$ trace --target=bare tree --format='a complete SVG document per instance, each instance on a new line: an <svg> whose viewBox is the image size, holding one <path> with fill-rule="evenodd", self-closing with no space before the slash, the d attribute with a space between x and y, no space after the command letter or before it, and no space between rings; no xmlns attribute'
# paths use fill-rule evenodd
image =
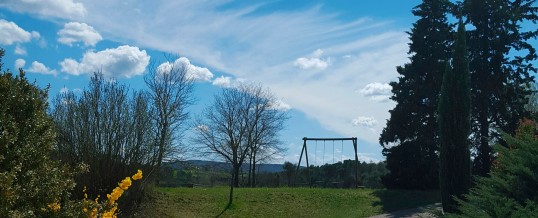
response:
<svg viewBox="0 0 538 218"><path fill-rule="evenodd" d="M277 141L277 134L283 127L283 123L287 118L283 111L276 110L274 103L274 98L269 91L264 90L260 85L247 85L243 84L233 88L223 89L219 94L215 95L213 103L204 110L201 116L196 119L195 124L193 142L200 145L200 151L205 154L221 157L232 165L232 177L230 185L230 196L228 205L231 205L233 198L233 187L239 187L239 171L246 158L257 153L252 150L258 150Z"/></svg>
<svg viewBox="0 0 538 218"><path fill-rule="evenodd" d="M84 162L89 168L89 172L78 176L76 181L79 188L87 186L89 193L102 194L111 187L115 186L122 175L128 174L141 167L150 165L154 160L152 141L148 139L155 138L151 119L153 115L146 92L137 92L131 93L126 86L104 78L102 74L96 73L91 79L89 87L80 94L70 91L57 95L54 101L51 114L56 126L57 136L56 152L59 159L73 166Z"/></svg>
<svg viewBox="0 0 538 218"><path fill-rule="evenodd" d="M284 127L284 122L288 119L286 111L279 108L279 102L268 90L264 90L261 86L252 86L244 86L245 92L249 94L254 104L249 117L246 122L249 127L247 140L247 144L250 146L249 161L249 172L248 176L249 180L248 184L252 187L256 187L256 167L258 163L272 160L277 155L283 153L286 149L281 146L281 142L279 139L279 133Z"/></svg>
<svg viewBox="0 0 538 218"><path fill-rule="evenodd" d="M155 164L157 172L159 172L164 158L171 156L173 154L182 154L183 149L180 140L183 136L185 124L184 123L188 118L187 107L193 104L193 99L192 94L194 81L189 72L189 66L178 62L172 62L168 61L156 67L152 66L144 79L151 92L151 96L153 100L156 112L154 119L156 126L156 133L157 137L155 141L157 159ZM158 185L159 181L157 178L156 182Z"/></svg>

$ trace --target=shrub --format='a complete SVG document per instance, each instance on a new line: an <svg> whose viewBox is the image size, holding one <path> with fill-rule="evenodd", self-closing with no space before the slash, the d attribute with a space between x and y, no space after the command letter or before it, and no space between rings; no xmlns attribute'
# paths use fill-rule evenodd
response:
<svg viewBox="0 0 538 218"><path fill-rule="evenodd" d="M516 131L516 135L512 137L505 134L504 139L508 142L509 147L496 146L497 154L497 159L491 172L489 177L480 177L476 179L476 186L472 188L469 194L464 196L465 200L459 199L458 202L460 205L459 209L461 213L453 216L470 217L532 217L538 214L538 179L538 148L537 127L535 122L528 120L523 120Z"/></svg>
<svg viewBox="0 0 538 218"><path fill-rule="evenodd" d="M28 82L23 71L19 69L19 76L14 76L9 70L3 71L1 61L4 51L0 48L0 98L0 217L44 217L55 216L74 217L77 213L69 201L70 192L74 186L73 176L69 169L50 158L50 153L56 137L53 128L53 123L46 113L47 105L47 90L42 90L32 83Z"/></svg>

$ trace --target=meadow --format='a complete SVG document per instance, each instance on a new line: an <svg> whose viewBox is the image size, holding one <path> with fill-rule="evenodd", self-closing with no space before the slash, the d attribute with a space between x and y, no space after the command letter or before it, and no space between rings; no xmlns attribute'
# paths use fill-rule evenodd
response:
<svg viewBox="0 0 538 218"><path fill-rule="evenodd" d="M234 190L234 203L231 208L225 210L229 192L229 187L212 187L210 188L157 188L148 195L146 201L141 205L135 217L311 217L367 217L379 214L440 202L440 195L438 191L412 191L377 189L338 189L304 188L239 188Z"/></svg>

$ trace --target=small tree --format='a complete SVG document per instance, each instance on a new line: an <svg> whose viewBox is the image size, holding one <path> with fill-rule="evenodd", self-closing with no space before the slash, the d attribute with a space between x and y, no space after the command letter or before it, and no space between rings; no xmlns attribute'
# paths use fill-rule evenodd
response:
<svg viewBox="0 0 538 218"><path fill-rule="evenodd" d="M5 217L19 217L76 216L76 214L68 214L65 203L69 201L69 193L75 186L70 170L50 158L52 148L55 143L55 135L53 121L46 115L47 103L47 90L42 90L27 80L24 72L20 68L19 75L14 77L9 70L0 73L0 122L0 216ZM0 71L3 71L1 60L4 54L4 50L0 48Z"/></svg>
<svg viewBox="0 0 538 218"><path fill-rule="evenodd" d="M468 192L470 185L470 174L471 176L469 141L468 139L470 131L470 78L465 37L464 23L460 20L453 51L452 70L448 63L443 79L438 109L439 113L438 121L440 132L440 185L442 198L443 208L445 212L452 212L456 211L456 203L453 197L460 197Z"/></svg>
<svg viewBox="0 0 538 218"><path fill-rule="evenodd" d="M288 188L292 186L292 178L295 172L295 165L290 162L286 161L283 166L284 172L286 176Z"/></svg>

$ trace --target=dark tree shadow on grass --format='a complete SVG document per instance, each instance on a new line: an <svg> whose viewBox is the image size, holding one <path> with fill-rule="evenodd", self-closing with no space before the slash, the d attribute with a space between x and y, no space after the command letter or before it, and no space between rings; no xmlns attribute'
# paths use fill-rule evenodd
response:
<svg viewBox="0 0 538 218"><path fill-rule="evenodd" d="M374 201L371 206L381 206L383 212L391 212L419 207L436 203L441 202L441 198L439 190L416 191L412 190L393 190L381 189L373 192L372 194L380 199L379 201Z"/></svg>

